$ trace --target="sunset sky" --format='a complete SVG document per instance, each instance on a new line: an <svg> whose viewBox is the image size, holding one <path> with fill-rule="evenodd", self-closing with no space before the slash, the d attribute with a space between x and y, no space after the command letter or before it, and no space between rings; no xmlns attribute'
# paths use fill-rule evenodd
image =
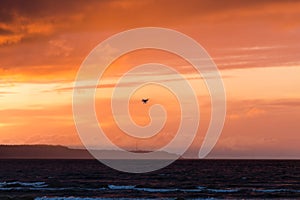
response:
<svg viewBox="0 0 300 200"><path fill-rule="evenodd" d="M75 129L72 112L72 91L77 72L85 58L96 45L111 36L125 30L142 27L162 27L176 30L188 35L204 47L217 65L223 78L227 99L227 113L224 128L220 138L212 153L215 157L300 158L300 5L300 1L279 1L274 0L248 1L231 0L227 1L157 1L153 0L139 1L124 0L108 1L57 1L45 0L13 1L5 0L0 2L0 144L44 144L63 145L80 148L82 144ZM186 77L194 88L200 103L201 117L199 133L188 152L191 156L196 155L210 119L210 106L208 93L204 83L193 70L186 66L190 65L177 56L166 52L154 50L144 50L130 53L116 60L107 71L103 79L103 85L97 89L96 100L97 115L102 119L101 127L108 132L108 136L112 141L125 148L132 149L136 142L128 138L122 138L109 109L104 109L110 102L110 96L118 76L136 65L151 62L157 62L172 65ZM139 145L158 148L170 139L177 128L180 111L175 97L157 86L150 86L135 93L131 98L130 111L136 124L145 125L149 123L148 108L155 103L164 104L169 116L163 131L149 141L140 141ZM152 73L165 81L177 81L171 76ZM150 97L151 101L145 106L138 101L144 96Z"/></svg>

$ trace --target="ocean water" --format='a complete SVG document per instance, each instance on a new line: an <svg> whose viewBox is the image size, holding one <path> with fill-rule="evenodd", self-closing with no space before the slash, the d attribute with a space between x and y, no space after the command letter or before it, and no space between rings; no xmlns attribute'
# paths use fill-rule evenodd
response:
<svg viewBox="0 0 300 200"><path fill-rule="evenodd" d="M179 160L165 168L154 172L141 174L132 174L119 172L109 168L94 160L0 160L0 199L9 199L64 200L79 199L77 200L112 199L152 199L156 198L163 199L202 199L257 198L286 198L295 199L300 198L300 160L296 161L288 160Z"/></svg>

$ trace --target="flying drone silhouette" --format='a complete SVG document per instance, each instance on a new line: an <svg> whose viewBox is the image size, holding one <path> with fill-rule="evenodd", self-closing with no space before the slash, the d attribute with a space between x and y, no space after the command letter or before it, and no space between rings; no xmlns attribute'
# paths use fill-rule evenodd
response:
<svg viewBox="0 0 300 200"><path fill-rule="evenodd" d="M140 100L144 103L142 104L146 104L149 100L149 98L145 99Z"/></svg>

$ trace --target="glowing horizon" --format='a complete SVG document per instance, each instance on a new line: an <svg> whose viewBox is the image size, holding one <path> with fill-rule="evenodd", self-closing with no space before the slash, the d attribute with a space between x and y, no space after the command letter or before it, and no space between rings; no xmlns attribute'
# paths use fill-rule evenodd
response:
<svg viewBox="0 0 300 200"><path fill-rule="evenodd" d="M170 1L106 1L66 1L56 5L49 0L25 5L17 1L11 3L4 1L0 15L0 144L49 144L82 147L81 142L76 132L72 114L72 91L77 71L85 58L92 49L102 41L112 35L131 28L154 26L169 28L182 32L199 42L208 52L220 70L226 91L227 101L227 115L224 129L214 151L225 156L233 153L242 156L286 157L299 158L300 131L300 53L300 17L299 13L300 1L263 1L243 2L229 1L225 3L205 1L193 1L174 4ZM124 148L132 148L136 141L123 140L119 137L118 130L109 111L100 108L109 105L109 98L118 76L135 65L155 61L177 67L195 89L200 103L201 114L200 129L195 143L201 141L209 123L210 107L207 89L201 77L196 76L194 71L187 67L189 64L173 54L160 51L146 50L133 52L118 59L107 71L97 90L97 114L104 119L103 128L109 130L109 138ZM173 117L169 118L162 134L171 137L178 124L178 109L175 97L154 85L150 92L140 91L132 97L130 109L135 122L143 126L149 123L147 108L155 103L162 103ZM165 81L178 81L168 74L154 74L150 70L143 72ZM140 145L150 148L154 142L158 147L168 141L157 137ZM142 97L150 97L150 105L139 104ZM193 145L187 153L193 156L199 147ZM123 87L130 87L129 83Z"/></svg>

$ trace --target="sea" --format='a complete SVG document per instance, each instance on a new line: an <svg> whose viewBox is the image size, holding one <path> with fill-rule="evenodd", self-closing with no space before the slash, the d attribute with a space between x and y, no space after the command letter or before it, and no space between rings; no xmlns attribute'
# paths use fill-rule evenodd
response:
<svg viewBox="0 0 300 200"><path fill-rule="evenodd" d="M300 160L178 160L167 167L150 173L135 174L120 172L112 169L95 160L19 160L12 159L8 160L0 160L0 199L70 200L92 200L97 199L101 200L120 199L124 200L135 199L253 199L267 199L271 198L280 199L300 199Z"/></svg>

